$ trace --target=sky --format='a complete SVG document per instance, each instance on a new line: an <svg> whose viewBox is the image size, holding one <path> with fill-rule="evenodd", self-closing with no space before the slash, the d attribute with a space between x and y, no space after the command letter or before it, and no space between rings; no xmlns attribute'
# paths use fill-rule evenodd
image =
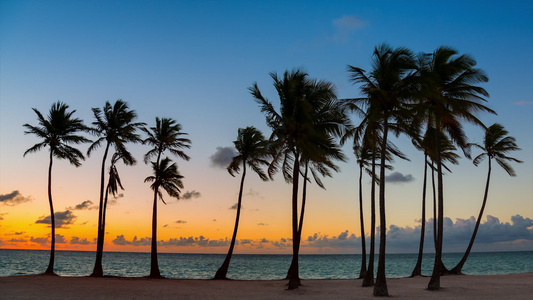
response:
<svg viewBox="0 0 533 300"><path fill-rule="evenodd" d="M233 228L240 176L231 177L225 169L239 128L255 126L267 136L271 133L248 88L256 82L263 94L277 106L279 102L270 74L301 68L314 78L331 81L340 99L360 96L358 87L348 80L347 65L369 69L373 48L382 43L428 53L445 44L473 57L490 78L483 86L490 94L487 105L499 115L482 114L478 116L487 126L499 121L515 137L522 150L510 155L525 162L513 165L518 177L510 177L497 165L493 169L488 202L473 251L502 251L533 250L533 73L533 3L524 1L106 1L0 1L0 249L49 249L50 233L47 185L48 151L23 156L24 151L40 141L36 137L24 134L23 124L37 124L33 107L46 114L54 102L63 101L89 126L94 119L91 109L122 98L138 113L138 121L154 127L156 116L176 119L191 140L190 162L172 156L185 179L180 201L166 196L167 206L159 202L158 227L159 252L188 253L226 253ZM357 185L358 172L349 142L343 149L349 161L339 162L340 172L324 180L326 190L309 185L301 253L307 254L324 253L361 253ZM95 251L100 168L103 150L99 148L77 168L62 160L54 160L52 189L57 223L57 249ZM263 182L250 171L246 180L236 253L291 253L291 188L278 173L271 182ZM149 146L127 145L139 162L134 166L117 165L125 190L108 206L105 251L149 252L153 194L145 180L152 169L141 160ZM394 170L387 173L387 202L388 252L416 252L420 231L423 157L405 136L392 139L411 161L394 161ZM464 252L480 209L487 172L487 161L476 167L464 157L445 177L445 219L444 252ZM363 179L366 231L369 235L369 177ZM469 125L465 126L470 142L482 143L483 129ZM78 147L86 153L88 143ZM426 251L431 252L433 247L427 243Z"/></svg>

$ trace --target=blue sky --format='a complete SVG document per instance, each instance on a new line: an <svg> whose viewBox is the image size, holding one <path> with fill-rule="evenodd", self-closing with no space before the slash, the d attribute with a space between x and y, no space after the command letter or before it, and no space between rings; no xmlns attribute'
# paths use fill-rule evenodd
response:
<svg viewBox="0 0 533 300"><path fill-rule="evenodd" d="M471 54L491 80L482 86L491 94L488 104L499 116L481 115L481 119L489 125L495 122L501 122L517 140L522 150L514 156L526 162L516 166L518 178L510 178L502 170L496 170L486 214L496 216L503 222L512 222L511 217L517 214L533 219L533 76L531 70L533 66L533 3L525 1L169 1L7 1L0 2L0 194L7 195L16 190L44 205L41 215L47 214L45 183L46 154L42 153L22 158L22 153L37 141L33 137L23 135L23 123L35 123L34 107L45 113L54 101L65 101L88 125L92 120L91 107L102 107L106 100L124 99L139 113L139 120L152 125L156 116L175 118L192 139L191 162L178 161L188 191L198 191L202 196L180 207L178 213L188 209L192 215L217 208L221 217L214 211L198 223L218 220L221 233L213 239L229 235L234 212L228 209L235 201L236 180L222 170L213 167L210 158L220 147L231 147L238 128L252 125L269 134L263 117L247 89L255 82L270 100L278 101L268 73L303 68L311 77L333 81L339 98L358 96L358 89L347 80L347 64L368 69L373 48L384 41L394 47L405 46L416 52L430 52L442 45L454 47L461 53ZM347 230L359 236L354 203L356 173L349 146L345 146L350 162L340 164L342 172L326 182L328 191L315 190L315 205L309 208L309 234L336 235ZM420 156L405 138L395 141L408 155L412 162L397 162L395 171L414 179L410 182L389 185L389 223L402 227L416 226L422 165ZM289 237L289 201L282 196L288 188L279 175L273 183L263 184L257 179L250 178L251 211L250 224L271 224L268 230ZM485 176L483 165L475 169L468 160L462 160L453 175L446 177L447 217L466 219L477 214ZM64 193L57 200L61 209L97 198L96 182L100 156L98 152L79 169L58 163L58 186L61 179L78 178L77 185L57 187ZM150 173L149 167L141 163L125 175L133 191L128 193L132 207L147 205L150 198L148 188L139 182ZM473 142L481 142L483 132L478 128L467 126L469 136ZM179 228L197 236L211 225L188 228L193 221ZM130 146L139 159L147 150L140 145ZM130 212L124 201L116 211ZM287 220L277 226L279 213ZM182 220L188 217L185 213L174 218ZM340 220L339 224L329 224L332 218ZM28 187L28 181L37 187Z"/></svg>

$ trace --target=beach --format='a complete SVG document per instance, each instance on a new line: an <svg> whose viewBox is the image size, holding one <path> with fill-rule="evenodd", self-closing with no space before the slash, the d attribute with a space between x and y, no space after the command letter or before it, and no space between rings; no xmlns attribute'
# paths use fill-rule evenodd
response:
<svg viewBox="0 0 533 300"><path fill-rule="evenodd" d="M286 290L286 280L222 280L160 279L109 277L99 278L28 275L0 277L0 299L222 299L369 299L373 299L372 288L362 288L360 279L328 280L302 280L303 286L296 290L290 291ZM498 275L476 275L442 276L440 291L430 291L425 289L430 278L424 277L387 279L389 295L398 299L503 299L526 299L533 294L533 272L522 274Z"/></svg>

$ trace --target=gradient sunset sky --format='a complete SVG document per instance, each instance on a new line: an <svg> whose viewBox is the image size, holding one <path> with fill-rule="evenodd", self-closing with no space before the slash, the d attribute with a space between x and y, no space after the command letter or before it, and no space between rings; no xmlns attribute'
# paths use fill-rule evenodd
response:
<svg viewBox="0 0 533 300"><path fill-rule="evenodd" d="M360 90L348 81L347 64L368 69L373 48L384 41L394 47L405 46L416 52L431 52L444 44L473 56L489 77L489 82L482 85L490 94L487 105L499 114L478 116L488 125L499 122L515 137L522 150L510 155L525 162L513 165L518 176L512 179L498 166L494 166L488 203L474 251L511 250L533 250L533 3L526 1L72 1L20 1L3 0L0 7L0 248L47 249L50 230L46 221L49 211L46 189L47 183L48 150L22 157L24 151L39 141L35 136L24 135L23 123L37 124L33 107L46 114L54 101L65 101L88 126L93 120L92 109L121 98L137 111L140 120L153 127L156 116L175 118L192 141L189 163L173 157L185 179L182 200L166 198L168 205L159 204L159 252L225 253L232 231L240 176L231 177L223 167L240 127L255 126L268 136L270 132L260 111L247 88L257 81L262 93L276 104L280 103L268 73L303 68L311 77L334 82L339 98L357 97ZM350 161L339 163L342 172L324 181L327 191L310 184L303 236L303 253L360 253L360 233L357 204L357 171L350 144L343 147ZM104 152L100 148L78 168L56 159L53 172L53 193L55 210L60 221L57 249L95 250L100 163ZM291 219L290 187L279 173L272 182L262 182L250 171L246 183L237 253L290 253ZM135 167L117 165L126 191L108 209L105 251L148 251L151 231L152 191L144 181L152 169L141 160L149 146L128 145L139 162ZM391 226L387 244L389 252L415 252L418 244L423 172L423 155L415 150L409 139L402 137L393 141L409 156L410 162L396 160L387 183L387 223ZM445 177L445 251L464 251L481 204L487 169L486 160L477 168L466 158ZM481 128L466 126L470 141L481 143L483 134ZM365 177L365 205L368 213L369 180ZM88 144L78 148L86 152Z"/></svg>

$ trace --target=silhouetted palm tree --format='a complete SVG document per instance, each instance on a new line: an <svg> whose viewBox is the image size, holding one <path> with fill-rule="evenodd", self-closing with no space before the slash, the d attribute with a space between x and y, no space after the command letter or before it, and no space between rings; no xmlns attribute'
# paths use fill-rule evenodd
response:
<svg viewBox="0 0 533 300"><path fill-rule="evenodd" d="M302 162L309 161L315 161L314 157L327 153L334 154L324 150L336 145L332 137L332 132L341 133L344 127L336 123L329 123L320 118L314 118L315 113L320 110L319 103L323 104L335 98L333 87L330 83L319 84L315 81L308 79L308 75L300 70L285 72L282 78L278 78L277 74L271 73L272 78L280 100L280 114L276 111L272 103L262 96L257 84L250 88L251 93L259 104L262 111L266 116L267 125L273 130L270 140L274 154L273 160L268 169L268 173L271 178L276 171L281 170L286 181L292 183L292 223L293 249L292 274L289 274L289 289L298 288L301 284L299 276L298 257L300 241L298 214L298 191L300 170ZM337 112L333 110L322 115L325 119L329 118L331 113Z"/></svg>
<svg viewBox="0 0 533 300"><path fill-rule="evenodd" d="M435 137L436 153L435 159L437 171L437 188L438 210L437 243L434 267L428 287L431 291L440 289L441 266L444 216L443 217L444 204L442 172L441 147L440 138L445 132L453 143L458 145L468 157L466 136L462 128L461 121L465 121L479 125L485 128L483 124L474 114L478 112L496 113L482 104L488 94L484 89L474 84L489 81L483 70L474 68L476 61L468 55L457 55L457 51L447 47L440 47L431 54L424 56L419 65L420 75L420 94L425 115L418 118L428 121L428 125L434 127L437 133Z"/></svg>
<svg viewBox="0 0 533 300"><path fill-rule="evenodd" d="M113 145L116 152L126 163L134 165L136 161L128 150L126 149L125 144L129 142L137 143L142 141L136 131L146 124L134 122L137 116L134 110L130 110L126 102L119 99L112 106L107 100L102 112L100 108L92 108L93 113L96 120L92 124L91 132L99 138L89 147L87 154L89 155L96 149L105 143L105 148L102 161L100 185L99 211L98 228L97 248L95 264L92 275L90 276L99 277L103 276L102 261L105 233L102 226L105 222L104 218L105 212L104 213L105 166L109 149Z"/></svg>
<svg viewBox="0 0 533 300"><path fill-rule="evenodd" d="M152 227L151 268L149 277L156 278L161 278L161 277L158 265L157 254L157 199L159 198L166 204L162 197L162 193L159 189L161 188L167 192L169 196L179 199L180 192L181 192L180 188L183 188L182 180L184 177L180 175L176 164L171 161L167 156L158 164L152 161L153 176L146 177L145 182L153 182L150 187L154 192L154 201L153 208Z"/></svg>
<svg viewBox="0 0 533 300"><path fill-rule="evenodd" d="M522 161L512 157L507 156L508 152L521 150L517 145L514 137L508 136L508 132L501 124L495 123L486 129L483 145L471 144L471 145L485 151L474 158L473 163L477 166L484 158L488 158L488 167L487 180L482 204L474 229L470 242L465 253L460 261L450 272L454 274L461 274L461 271L468 257L474 243L484 211L488 195L491 171L491 162L493 158L510 176L517 176L513 168L509 165L508 161L513 161L518 163L522 163Z"/></svg>
<svg viewBox="0 0 533 300"><path fill-rule="evenodd" d="M155 166L159 166L162 153L167 150L171 153L188 161L191 158L183 152L182 148L190 148L191 141L188 139L181 136L187 135L187 133L182 132L181 124L170 118L164 118L160 119L156 117L156 127L150 127L150 130L143 128L141 129L149 136L142 143L154 147L144 155L144 160L146 164L149 161L150 157L156 156ZM153 231L152 235L154 237L151 242L151 257L152 255L150 277L160 278L161 277L158 265L157 254L157 240L155 239L156 235L157 223L156 215L157 207L157 197L154 195ZM158 178L155 179L157 182Z"/></svg>
<svg viewBox="0 0 533 300"><path fill-rule="evenodd" d="M108 201L108 196L111 194L116 199L119 188L123 190L125 189L122 185L116 164L119 160L123 160L124 165L132 165L135 161L130 161L126 158L121 157L119 153L114 153L111 159L111 161L108 174L109 174L104 201L103 209L102 226L102 231L105 232L106 220L106 212Z"/></svg>
<svg viewBox="0 0 533 300"><path fill-rule="evenodd" d="M435 184L435 180L434 176L435 170L433 163L435 159L435 153L436 149L434 141L436 132L433 127L427 127L426 131L422 139L414 137L413 142L415 148L424 152L424 175L423 184L422 203L421 226L421 232L417 262L410 277L422 275L421 270L423 254L423 250L425 235L426 213L426 201L427 179L427 169L430 165L432 174L433 198L433 231L435 250L437 243L437 222L436 224L437 216L436 208L437 208ZM440 140L441 145L440 150L441 162L449 161L453 164L458 164L459 155L456 154L456 148L450 140L443 134ZM444 274L448 271L441 261L441 270ZM443 168L450 172L450 170L443 162L442 164Z"/></svg>
<svg viewBox="0 0 533 300"><path fill-rule="evenodd" d="M227 255L222 265L216 272L214 279L228 279L226 277L233 252L236 240L241 210L242 197L247 164L254 171L255 171L263 181L268 180L268 177L261 168L263 165L266 166L270 163L265 158L269 156L268 148L268 144L261 132L254 127L248 127L244 128L239 128L237 139L233 142L238 153L232 160L230 164L227 168L228 172L233 176L240 171L241 165L243 170L239 192L235 224L231 242Z"/></svg>
<svg viewBox="0 0 533 300"><path fill-rule="evenodd" d="M372 152L370 149L363 146L362 147L354 146L354 153L356 157L359 168L359 181L358 179L359 187L359 209L360 213L359 215L360 219L361 235L361 242L362 258L361 267L360 271L359 278L364 278L367 272L366 249L366 245L364 223L363 200L363 193L362 184L363 170L368 168L372 163Z"/></svg>
<svg viewBox="0 0 533 300"><path fill-rule="evenodd" d="M61 102L55 102L52 106L46 119L37 109L33 108L34 112L37 114L39 125L35 126L28 124L22 125L27 129L24 134L32 134L43 140L25 151L24 155L38 151L45 147L49 147L48 189L48 197L50 209L51 227L51 248L49 265L44 274L54 275L55 245L55 217L54 213L51 187L52 183L52 172L53 158L66 159L72 164L77 167L81 165L80 160L84 160L83 154L77 149L68 145L89 142L91 141L76 134L81 131L87 131L87 127L83 125L82 120L72 117L75 111L66 112L69 106Z"/></svg>
<svg viewBox="0 0 533 300"><path fill-rule="evenodd" d="M335 165L334 160L346 161L346 159L339 145L333 140L333 137L339 137L346 129L351 127L348 117L345 112L344 106L335 97L333 83L308 79L309 90L306 94L306 101L310 103L312 108L311 116L313 130L321 135L321 138L313 141L315 148L302 154L300 165L303 167L300 173L303 177L302 200L298 225L298 239L297 252L299 253L304 220L307 196L307 185L310 181L309 174L309 170L315 182L320 188L326 189L320 177L332 177L332 171L338 172L339 168ZM296 273L294 256L285 278L289 279Z"/></svg>
<svg viewBox="0 0 533 300"><path fill-rule="evenodd" d="M369 160L368 164L371 165L371 169L365 168L372 179L371 184L371 191L370 195L371 203L370 245L368 268L365 268L365 272L363 276L362 287L374 286L374 265L376 217L375 200L375 196L376 186L379 182L379 177L376 172L376 167L380 165L378 161L381 154L380 148L382 143L380 125L378 120L371 120L368 113L373 111L370 107L367 112L358 106L367 98L357 98L355 99L343 99L345 107L363 119L359 126L349 129L341 139L341 144L344 144L348 139L353 138L354 144L353 146L354 150L360 149L364 149ZM403 159L407 159L404 154L399 151L392 143L388 143L386 153L386 161L392 161L394 155ZM362 206L360 197L360 215L362 232L360 237L364 238L364 233L362 219ZM366 257L363 256L361 271L365 263ZM384 168L392 170L392 166L387 164Z"/></svg>
<svg viewBox="0 0 533 300"><path fill-rule="evenodd" d="M372 70L368 77L363 69L349 66L350 78L353 82L362 84L361 91L367 97L353 100L367 106L367 115L372 122L379 122L382 133L379 182L380 194L380 245L377 275L373 293L376 296L388 296L388 292L385 275L386 224L385 201L385 172L387 144L389 131L396 134L408 131L409 124L413 116L406 104L413 98L413 84L412 75L415 67L412 53L408 49L402 48L393 49L384 44L375 48L373 55Z"/></svg>

